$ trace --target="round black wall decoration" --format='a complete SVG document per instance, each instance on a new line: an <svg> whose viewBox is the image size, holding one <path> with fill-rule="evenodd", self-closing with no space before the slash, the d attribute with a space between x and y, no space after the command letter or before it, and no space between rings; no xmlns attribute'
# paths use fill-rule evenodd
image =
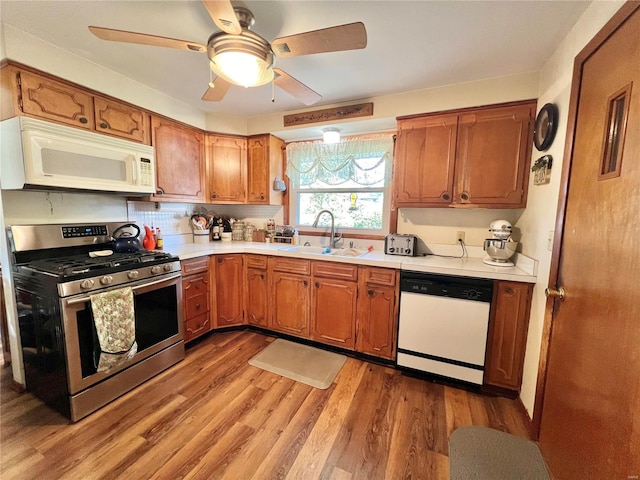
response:
<svg viewBox="0 0 640 480"><path fill-rule="evenodd" d="M553 103L547 103L540 110L535 120L534 133L534 144L537 150L542 151L550 147L556 134L558 119L558 109Z"/></svg>

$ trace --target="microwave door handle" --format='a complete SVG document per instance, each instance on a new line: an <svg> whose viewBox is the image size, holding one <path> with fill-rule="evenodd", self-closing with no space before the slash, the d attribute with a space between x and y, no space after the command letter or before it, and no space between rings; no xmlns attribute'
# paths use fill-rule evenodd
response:
<svg viewBox="0 0 640 480"><path fill-rule="evenodd" d="M138 159L134 157L132 164L132 174L134 186L138 184L138 167L139 163Z"/></svg>
<svg viewBox="0 0 640 480"><path fill-rule="evenodd" d="M172 280L181 276L181 272L167 277L163 277L162 279L151 282L149 282L132 287L133 292L134 291L151 286L168 281L168 280ZM67 306L86 302L90 300L91 296L87 294L87 296L80 297L67 300L66 303ZM122 287L123 289L126 285Z"/></svg>

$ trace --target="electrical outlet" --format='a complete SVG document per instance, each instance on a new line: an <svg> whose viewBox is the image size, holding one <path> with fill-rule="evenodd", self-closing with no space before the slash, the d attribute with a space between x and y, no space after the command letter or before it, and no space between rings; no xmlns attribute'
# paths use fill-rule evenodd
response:
<svg viewBox="0 0 640 480"><path fill-rule="evenodd" d="M457 231L456 236L456 243L462 242L463 244L465 241L465 231Z"/></svg>

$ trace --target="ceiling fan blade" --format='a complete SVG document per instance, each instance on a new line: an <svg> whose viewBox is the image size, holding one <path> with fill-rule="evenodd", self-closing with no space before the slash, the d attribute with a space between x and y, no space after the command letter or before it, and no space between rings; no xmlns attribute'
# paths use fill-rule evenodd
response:
<svg viewBox="0 0 640 480"><path fill-rule="evenodd" d="M230 0L201 0L215 24L223 31L230 34L239 34L243 32Z"/></svg>
<svg viewBox="0 0 640 480"><path fill-rule="evenodd" d="M291 57L312 54L347 50L362 49L366 47L367 43L367 36L365 27L362 21L308 32L307 32L275 39L271 45L274 52L280 57Z"/></svg>
<svg viewBox="0 0 640 480"><path fill-rule="evenodd" d="M320 100L322 96L305 85L293 77L289 75L280 69L275 68L273 69L277 76L274 80L275 85L276 85L301 101L308 106L314 104Z"/></svg>
<svg viewBox="0 0 640 480"><path fill-rule="evenodd" d="M220 77L217 77L213 82L213 86L209 87L202 97L202 100L215 102L216 101L221 101L224 97L229 89L233 85L229 82L228 82Z"/></svg>
<svg viewBox="0 0 640 480"><path fill-rule="evenodd" d="M133 32L93 26L88 26L89 30L97 37L104 40L131 43L153 46L157 46L187 50L189 51L202 52L206 51L206 45L195 42L188 41Z"/></svg>

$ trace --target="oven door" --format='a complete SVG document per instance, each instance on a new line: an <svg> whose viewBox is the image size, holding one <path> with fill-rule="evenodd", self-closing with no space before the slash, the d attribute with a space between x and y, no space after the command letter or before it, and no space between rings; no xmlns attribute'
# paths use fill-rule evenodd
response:
<svg viewBox="0 0 640 480"><path fill-rule="evenodd" d="M102 291L116 290L120 288L131 287L134 293L135 321L137 352L132 359L106 373L97 371L94 361L94 352L99 350L92 313L90 295L83 294L60 299L65 341L69 393L73 395L183 340L182 288L181 273L173 273L168 275L131 283Z"/></svg>

